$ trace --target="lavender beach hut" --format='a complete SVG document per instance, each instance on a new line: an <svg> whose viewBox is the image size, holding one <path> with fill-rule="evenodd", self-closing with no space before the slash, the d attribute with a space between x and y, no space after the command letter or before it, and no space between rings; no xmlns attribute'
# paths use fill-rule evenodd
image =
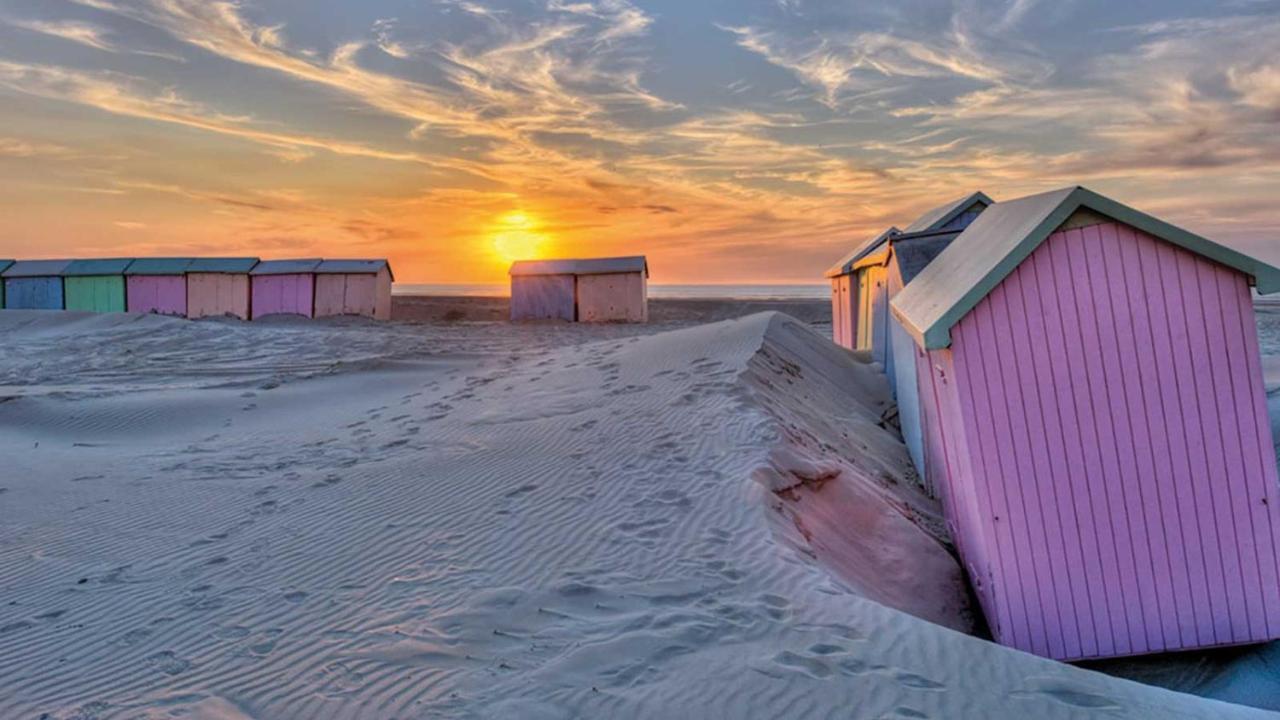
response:
<svg viewBox="0 0 1280 720"><path fill-rule="evenodd" d="M187 318L194 319L209 317L233 317L248 321L251 315L251 282L249 273L260 261L256 258L194 258L186 269L187 305Z"/></svg>
<svg viewBox="0 0 1280 720"><path fill-rule="evenodd" d="M1275 453L1268 420L1250 286L1265 294L1280 290L1280 270L1082 188L1074 187L992 205L893 298L891 309L915 342L927 465L943 502L947 520L997 642L1052 658L1076 660L1258 642L1280 637L1280 580L1276 567L1280 510Z"/></svg>
<svg viewBox="0 0 1280 720"><path fill-rule="evenodd" d="M71 260L29 260L13 262L2 274L5 290L5 308L10 309L27 309L60 310L64 309L64 285L62 273Z"/></svg>
<svg viewBox="0 0 1280 720"><path fill-rule="evenodd" d="M136 260L125 270L126 294L126 308L128 312L161 314L186 317L188 307L187 270L193 262L193 258L141 258Z"/></svg>
<svg viewBox="0 0 1280 720"><path fill-rule="evenodd" d="M315 317L315 273L322 261L318 259L265 261L258 263L251 272L252 286L251 316L254 320L269 315L288 314Z"/></svg>
<svg viewBox="0 0 1280 720"><path fill-rule="evenodd" d="M323 260L315 270L315 317L349 315L369 317L380 320L391 320L391 292L394 276L388 261L384 259L362 260Z"/></svg>
<svg viewBox="0 0 1280 720"><path fill-rule="evenodd" d="M870 256L878 255L886 248L889 238L901 232L897 227L891 227L878 235L861 243L826 272L826 277L831 281L833 340L837 345L853 350L870 348L871 306L864 299L869 293L867 275L861 271L863 260Z"/></svg>

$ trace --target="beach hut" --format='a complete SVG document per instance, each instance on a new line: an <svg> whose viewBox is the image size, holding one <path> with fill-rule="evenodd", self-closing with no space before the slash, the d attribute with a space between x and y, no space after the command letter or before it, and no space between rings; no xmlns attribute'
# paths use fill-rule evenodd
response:
<svg viewBox="0 0 1280 720"><path fill-rule="evenodd" d="M244 320L251 318L251 287L250 272L260 261L256 258L194 258L186 268L187 308L187 318L194 319L209 317L234 317Z"/></svg>
<svg viewBox="0 0 1280 720"><path fill-rule="evenodd" d="M36 260L32 261L15 261L2 274L5 291L5 307L9 309L43 309L62 310L64 306L64 285L61 273L71 261L65 260Z"/></svg>
<svg viewBox="0 0 1280 720"><path fill-rule="evenodd" d="M910 335L896 318L891 317L888 324L889 344L885 368L896 403L899 427L922 486L932 495L936 495L924 461L924 440L920 412L920 398L914 359L918 352ZM961 230L940 230L897 235L892 241L887 266L888 297L893 298L909 283L960 234Z"/></svg>
<svg viewBox="0 0 1280 720"><path fill-rule="evenodd" d="M369 260L325 260L315 269L315 317L346 315L366 316L380 320L391 320L391 290L394 277L388 261L384 259Z"/></svg>
<svg viewBox="0 0 1280 720"><path fill-rule="evenodd" d="M839 312L839 323L833 315L833 339L839 344L850 349L871 351L872 358L883 365L889 374L891 363L889 329L890 322L888 261L894 236L963 229L992 202L983 192L975 192L928 210L904 230L892 228L862 244L826 272L833 285L833 311Z"/></svg>
<svg viewBox="0 0 1280 720"><path fill-rule="evenodd" d="M9 268L13 263L15 261L0 259L0 277L3 277L3 272ZM0 309L5 308L5 298L4 283L0 280Z"/></svg>
<svg viewBox="0 0 1280 720"><path fill-rule="evenodd" d="M1280 535L1280 496L1250 286L1262 294L1280 291L1280 270L1085 189L1074 187L992 205L894 297L891 308L917 346L927 462L942 500L946 519L997 642L1063 661L1261 642L1280 637Z"/></svg>
<svg viewBox="0 0 1280 720"><path fill-rule="evenodd" d="M291 314L314 318L315 304L315 272L321 263L321 259L297 259L289 260L262 261L251 270L252 286L251 317L255 319L274 314Z"/></svg>
<svg viewBox="0 0 1280 720"><path fill-rule="evenodd" d="M511 317L513 321L552 319L586 322L648 322L647 292L648 266L643 256L613 258L518 261L511 268Z"/></svg>
<svg viewBox="0 0 1280 720"><path fill-rule="evenodd" d="M183 317L187 316L188 300L187 278L186 273L192 262L193 258L141 258L134 261L125 271L126 289L126 307L128 312L162 314Z"/></svg>
<svg viewBox="0 0 1280 720"><path fill-rule="evenodd" d="M864 333L869 324L865 317L867 305L858 301L864 293L861 274L856 274L856 265L862 260L883 250L890 237L901 232L897 227L891 228L861 243L826 272L826 277L831 281L833 340L836 344L849 349L865 349L859 342L860 327Z"/></svg>
<svg viewBox="0 0 1280 720"><path fill-rule="evenodd" d="M71 261L63 270L65 305L65 310L101 313L124 312L126 308L125 272L132 259L84 259Z"/></svg>

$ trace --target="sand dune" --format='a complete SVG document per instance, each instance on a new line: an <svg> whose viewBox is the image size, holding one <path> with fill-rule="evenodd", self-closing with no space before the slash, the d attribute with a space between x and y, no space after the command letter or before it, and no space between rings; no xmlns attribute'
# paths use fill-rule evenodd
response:
<svg viewBox="0 0 1280 720"><path fill-rule="evenodd" d="M1176 694L1016 653L887 606L966 630L973 622L931 504L912 489L904 450L880 423L885 391L871 368L788 317L774 313L662 332L632 327L190 323L162 318L4 313L0 323L0 452L5 459L0 507L0 717L354 718L361 717L563 718L925 717L1266 717L1263 712Z"/></svg>

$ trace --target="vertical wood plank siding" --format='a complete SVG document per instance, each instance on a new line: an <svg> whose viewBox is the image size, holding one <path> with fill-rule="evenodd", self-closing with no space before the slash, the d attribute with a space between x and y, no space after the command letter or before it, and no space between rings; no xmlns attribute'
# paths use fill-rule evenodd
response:
<svg viewBox="0 0 1280 720"><path fill-rule="evenodd" d="M1276 544L1280 495L1249 288L1245 276L1121 224L1108 223L1055 232L952 330L952 348L916 354L926 470L944 503L948 519L998 641L1037 654L1068 660L1261 641L1280 636L1280 559Z"/></svg>

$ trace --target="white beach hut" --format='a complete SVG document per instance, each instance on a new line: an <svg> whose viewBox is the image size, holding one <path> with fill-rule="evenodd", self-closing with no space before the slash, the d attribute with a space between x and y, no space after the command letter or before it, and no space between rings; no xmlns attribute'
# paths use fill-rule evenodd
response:
<svg viewBox="0 0 1280 720"><path fill-rule="evenodd" d="M648 266L644 256L611 258L517 261L511 268L511 317L513 321L554 319L576 322L648 322L647 295Z"/></svg>

